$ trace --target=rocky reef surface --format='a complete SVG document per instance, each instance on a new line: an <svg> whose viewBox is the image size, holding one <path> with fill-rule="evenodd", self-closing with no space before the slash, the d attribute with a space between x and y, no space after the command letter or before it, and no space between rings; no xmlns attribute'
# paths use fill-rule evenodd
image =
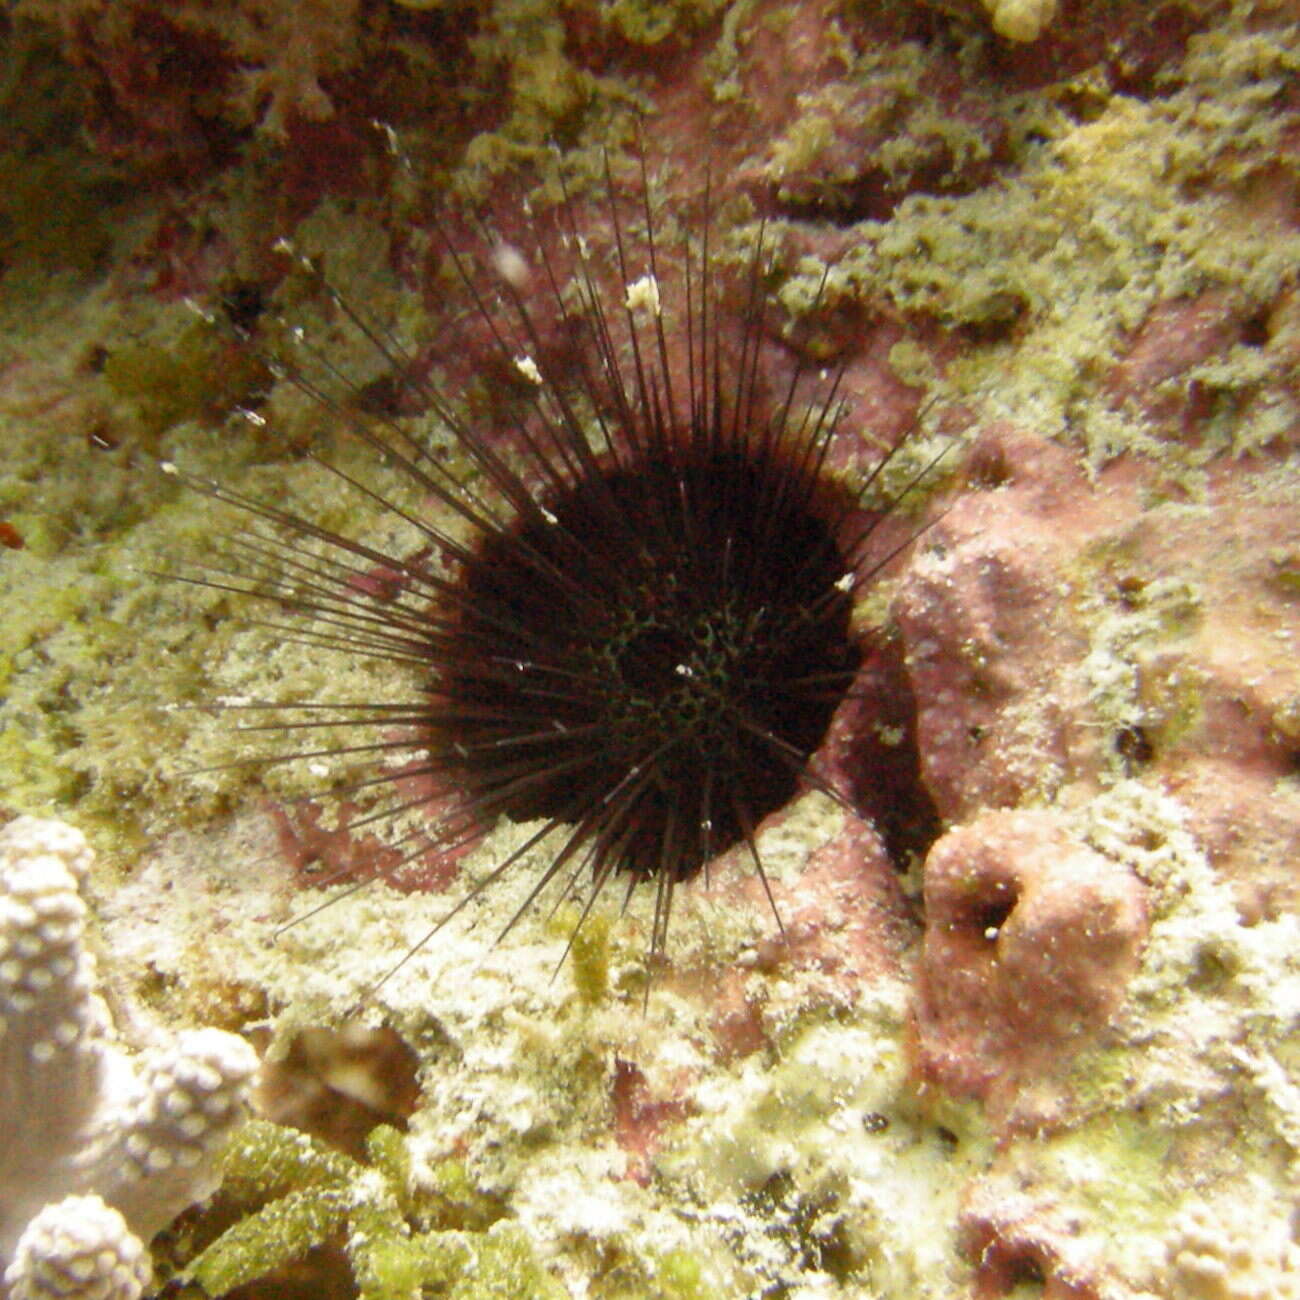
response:
<svg viewBox="0 0 1300 1300"><path fill-rule="evenodd" d="M227 1152L224 1190L153 1240L154 1276L197 1295L499 1296L1261 1300L1300 1292L1300 853L1300 233L1300 16L1286 3L1010 4L743 0L234 0L229 4L17 0L4 8L0 105L0 818L51 814L87 833L99 862L60 897L91 900L105 998L167 1033L238 1033L263 1056L258 1112ZM164 462L395 547L411 544L400 519L340 490L317 456L384 487L383 468L273 361L301 339L331 359L359 412L438 438L408 379L418 373L483 429L510 428L511 379L433 232L481 253L484 235L557 256L567 222L596 250L599 290L621 302L604 172L634 227L642 190L636 112L668 284L680 231L699 230L708 182L725 331L759 227L772 254L761 371L774 394L798 364L844 368L833 470L854 485L903 437L904 450L872 489L877 506L948 449L888 526L903 547L855 611L875 649L821 756L862 817L811 791L763 824L760 842L785 936L743 854L729 855L676 897L666 965L648 984L649 902L601 900L563 963L578 906L537 907L494 943L548 862L543 844L435 936L449 905L532 833L502 824L469 851L408 865L363 819L367 755L259 766L277 739L241 730L217 699L398 699L414 688L396 666L348 661L258 630L248 601L160 578L244 526L238 511L185 491ZM99 1225L124 1243L123 1286L142 1284L138 1237L164 1227L72 1177L37 1200L94 1195L64 1236L74 1257ZM407 352L408 374L357 333L284 239ZM541 320L538 345L564 356L563 322Z"/></svg>

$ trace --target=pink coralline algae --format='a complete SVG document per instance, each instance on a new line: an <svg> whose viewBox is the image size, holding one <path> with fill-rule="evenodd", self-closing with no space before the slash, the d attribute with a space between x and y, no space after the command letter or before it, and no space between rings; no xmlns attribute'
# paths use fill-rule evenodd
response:
<svg viewBox="0 0 1300 1300"><path fill-rule="evenodd" d="M909 648L909 666L917 697L917 728L925 781L942 818L957 823L981 808L1012 806L1029 797L1050 795L1074 772L1097 766L1097 732L1087 721L1087 683L1061 671L1087 653L1083 631L1073 616L1061 578L1078 549L1097 532L1106 508L1082 489L1082 474L1068 450L1007 427L995 427L983 434L970 457L968 476L979 490L964 495L935 531L925 552L911 565L896 611Z"/></svg>
<svg viewBox="0 0 1300 1300"><path fill-rule="evenodd" d="M1128 982L1136 970L1148 923L1144 887L1130 870L1101 856L1068 834L1059 815L1048 811L992 812L942 838L931 851L925 869L926 928L916 1010L921 1073L956 1094L982 1096L995 1106L1026 1080L1040 1080L1067 1065L1073 1053L1099 1031L1123 1001Z"/></svg>
<svg viewBox="0 0 1300 1300"><path fill-rule="evenodd" d="M1094 484L1068 450L1001 423L989 427L973 445L966 472L971 487L926 539L902 586L896 610L907 643L923 778L942 819L958 826L985 809L1078 799L1126 776L1152 777L1182 800L1214 865L1231 881L1243 919L1258 919L1295 904L1298 886L1272 869L1300 847L1300 803L1288 785L1300 732L1295 701L1300 682L1289 643L1300 631L1300 608L1291 591L1300 566L1300 524L1285 487L1263 491L1225 462L1207 475L1204 501L1171 501L1152 511L1144 499L1159 487L1131 460L1104 469Z"/></svg>
<svg viewBox="0 0 1300 1300"><path fill-rule="evenodd" d="M1009 1295L1025 1277L1042 1277L1042 1300L1099 1300L1108 1293L1098 1278L1096 1263L1085 1243L1079 1240L1078 1223L1068 1211L1043 1204L1006 1177L996 1176L985 1180L970 1196L960 1219L969 1256L979 1260L979 1273L973 1294L979 1299Z"/></svg>
<svg viewBox="0 0 1300 1300"><path fill-rule="evenodd" d="M82 834L60 823L23 817L0 832L0 1266L9 1300L33 1300L53 1296L132 1300L143 1292L149 1272L144 1243L182 1210L215 1189L213 1155L240 1114L257 1058L242 1038L213 1029L190 1030L139 1056L120 1043L97 983L96 965L85 944L86 905L80 895L92 858Z"/></svg>

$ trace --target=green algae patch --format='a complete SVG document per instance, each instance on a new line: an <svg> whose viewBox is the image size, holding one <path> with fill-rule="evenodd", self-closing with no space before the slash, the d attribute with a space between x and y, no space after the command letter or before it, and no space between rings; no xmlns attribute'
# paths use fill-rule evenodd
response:
<svg viewBox="0 0 1300 1300"><path fill-rule="evenodd" d="M1044 1142L1035 1149L1035 1163L1043 1177L1071 1190L1071 1202L1083 1209L1099 1231L1111 1238L1111 1248L1122 1253L1126 1242L1164 1235L1176 1204L1169 1179L1172 1140L1159 1122L1119 1111L1099 1118L1070 1133Z"/></svg>
<svg viewBox="0 0 1300 1300"><path fill-rule="evenodd" d="M657 46L675 34L688 36L713 19L727 6L726 0L605 0L601 8L602 20L611 26L626 40L633 44L648 47Z"/></svg>
<svg viewBox="0 0 1300 1300"><path fill-rule="evenodd" d="M69 148L33 159L10 153L0 154L0 266L26 262L87 275L103 262L111 247L111 234L105 222L105 195L113 192L109 180L94 178L92 160Z"/></svg>
<svg viewBox="0 0 1300 1300"><path fill-rule="evenodd" d="M263 1121L252 1121L233 1138L224 1156L223 1199L241 1204L246 1211L182 1270L181 1276L215 1297L258 1280L305 1256L310 1249L341 1238L362 1300L416 1300L430 1288L458 1300L564 1300L566 1292L541 1266L525 1233L516 1225L501 1221L478 1233L443 1226L437 1201L411 1189L409 1160L402 1135L387 1126L376 1127L367 1138L368 1164L356 1161L301 1133Z"/></svg>
<svg viewBox="0 0 1300 1300"><path fill-rule="evenodd" d="M1080 1115L1095 1116L1103 1113L1122 1111L1132 1103L1133 1071L1131 1048L1117 1044L1104 1044L1086 1047L1071 1060L1067 1077L1068 1090L1074 1101L1074 1107Z"/></svg>
<svg viewBox="0 0 1300 1300"><path fill-rule="evenodd" d="M653 1279L648 1288L636 1294L650 1300L721 1300L721 1295L708 1281L705 1267L699 1259L688 1251L679 1249L665 1254L656 1261L653 1270ZM628 1293L628 1300L632 1300L632 1293Z"/></svg>
<svg viewBox="0 0 1300 1300"><path fill-rule="evenodd" d="M589 1005L596 1005L603 1001L609 992L611 951L613 926L612 919L607 913L600 912L583 919L580 909L566 909L561 924L572 937L569 959L574 985L583 1001Z"/></svg>
<svg viewBox="0 0 1300 1300"><path fill-rule="evenodd" d="M5 120L5 148L0 151L0 271L5 289L35 268L87 277L105 262L113 248L115 205L127 192L114 163L95 156L81 136L86 112L86 87L79 81L78 70L56 52L56 37L44 31L26 15L9 17L0 36L0 112Z"/></svg>
<svg viewBox="0 0 1300 1300"><path fill-rule="evenodd" d="M162 432L185 420L218 417L248 398L255 389L270 384L267 368L250 352L222 337L216 325L196 317L168 342L126 344L109 353L103 367L103 377L110 390L134 405L143 435L151 445Z"/></svg>
<svg viewBox="0 0 1300 1300"><path fill-rule="evenodd" d="M475 1185L462 1161L449 1157L436 1163L422 1181L424 1191L421 1203L425 1219L441 1225L465 1231L483 1232L505 1217L505 1208L500 1200L483 1192ZM400 1185L409 1186L409 1158L403 1142L401 1150L408 1167ZM387 1141L402 1140L392 1129Z"/></svg>
<svg viewBox="0 0 1300 1300"><path fill-rule="evenodd" d="M1270 584L1279 592L1289 599L1300 599L1300 549L1274 548L1268 555Z"/></svg>
<svg viewBox="0 0 1300 1300"><path fill-rule="evenodd" d="M199 668L184 652L185 631L172 622L172 610L144 592L120 561L109 561L110 543L84 548L65 547L52 558L18 554L0 579L9 615L0 631L0 649L9 665L4 743L8 756L5 799L18 809L56 811L77 802L84 815L106 827L115 823L130 837L130 818L121 815L131 799L151 785L160 743L179 743L184 729L162 714L162 706L184 695L183 679ZM148 672L131 670L147 645L155 657Z"/></svg>
<svg viewBox="0 0 1300 1300"><path fill-rule="evenodd" d="M501 1224L474 1244L473 1257L448 1290L450 1300L566 1300L569 1294L560 1283L548 1275L541 1266L525 1233L515 1225Z"/></svg>
<svg viewBox="0 0 1300 1300"><path fill-rule="evenodd" d="M544 158L549 141L576 137L600 92L601 80L573 62L567 51L568 37L561 7L552 0L494 0L470 45L481 69L500 68L505 78L507 111L504 120L492 131L478 133L469 144L454 185L474 195L487 180L519 162Z"/></svg>
<svg viewBox="0 0 1300 1300"><path fill-rule="evenodd" d="M294 698L352 687L361 699L402 685L372 662L328 673L317 655L268 641L247 626L262 610L250 599L185 580L211 578L223 547L249 529L250 516L185 487L167 467L285 506L341 531L365 532L398 546L391 518L294 453L320 439L321 411L285 382L272 387L263 409L272 431L227 412L268 379L265 363L181 303L116 298L111 282L89 286L7 277L0 306L0 348L20 359L17 381L0 394L0 436L7 450L0 472L0 516L15 525L25 542L0 563L0 658L6 677L0 748L8 778L0 803L7 811L74 813L103 849L127 858L152 834L224 814L259 790L255 748L230 715L202 706L225 694L274 699L281 680L295 683ZM300 225L305 251L327 250L344 283L404 339L419 301L396 290L387 251L367 215L325 203ZM332 353L341 372L360 388L385 365L371 344L342 349L338 324L297 279L284 285L285 312ZM338 464L360 476L374 476L373 457L338 431ZM298 769L276 771L262 789L298 793L321 784ZM384 486L406 508L415 504L405 484Z"/></svg>

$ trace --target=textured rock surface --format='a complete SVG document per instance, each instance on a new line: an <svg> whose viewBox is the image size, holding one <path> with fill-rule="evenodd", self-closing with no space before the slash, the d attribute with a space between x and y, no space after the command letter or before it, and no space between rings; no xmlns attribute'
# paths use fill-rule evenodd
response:
<svg viewBox="0 0 1300 1300"><path fill-rule="evenodd" d="M510 1237L574 1297L1204 1300L1284 1295L1293 1282L1299 1156L1300 540L1297 28L1286 5L988 4L537 0L188 4L20 0L0 31L10 63L0 177L0 605L0 812L55 807L100 837L108 943L139 999L170 1028L209 1024L261 1035L289 1063L304 1043L404 1043L410 1179L452 1231ZM405 699L418 681L254 632L229 596L156 583L160 554L206 554L238 522L151 469L159 458L400 548L404 532L301 453L322 450L362 478L378 472L301 393L230 347L183 304L191 294L278 348L296 326L365 392L363 407L423 437L437 432L396 371L271 249L281 235L321 264L485 430L509 429L510 393L486 331L438 255L427 212L448 203L461 247L483 251L455 201L469 194L505 241L560 250L545 163L558 139L580 234L599 250L611 239L600 145L631 214L640 192L624 110L643 106L667 281L675 269L675 227L699 220L707 151L724 282L763 220L774 259L762 378L779 395L796 359L844 369L834 467L854 485L902 432L917 434L868 497L879 505L947 446L939 475L882 539L886 550L926 526L857 611L881 645L824 756L826 772L869 816L857 822L810 796L762 829L788 945L742 860L679 895L668 969L645 1000L646 916L610 905L557 976L575 911L535 912L499 947L491 943L546 862L541 852L424 947L358 1016L357 1001L448 909L451 890L482 876L528 832L504 826L473 852L430 864L411 895L376 884L271 938L274 928L338 894L331 873L375 874L401 855L374 833L363 788L341 813L324 792L374 775L365 754L263 769L239 765L260 743L220 712L156 707L227 698ZM386 1101L392 1049L322 1066L311 1109ZM599 290L622 302L622 277L610 259L597 266ZM326 1250L310 1283L324 1294L343 1266ZM541 343L562 359L570 340L547 318ZM720 340L745 295L725 282Z"/></svg>
<svg viewBox="0 0 1300 1300"><path fill-rule="evenodd" d="M1192 1208L1179 1219L1169 1251L1169 1279L1173 1295L1180 1300L1261 1300L1265 1297L1289 1300L1300 1294L1300 1249L1294 1240L1292 1224L1282 1219L1246 1215L1241 1206L1205 1206Z"/></svg>
<svg viewBox="0 0 1300 1300"><path fill-rule="evenodd" d="M924 1077L957 1095L975 1095L997 1109L1027 1083L1033 1083L1040 1105L1053 1080L1068 1075L1071 1057L1100 1033L1124 1001L1148 929L1145 890L1132 870L1101 856L1070 834L1058 813L1035 811L988 813L939 840L925 862L925 935L917 988L918 1063Z"/></svg>

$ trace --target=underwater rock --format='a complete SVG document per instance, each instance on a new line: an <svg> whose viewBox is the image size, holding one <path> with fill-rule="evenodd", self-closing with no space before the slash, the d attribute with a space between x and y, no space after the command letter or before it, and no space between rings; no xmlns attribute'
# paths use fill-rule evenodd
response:
<svg viewBox="0 0 1300 1300"><path fill-rule="evenodd" d="M1041 1089L1106 1022L1124 999L1128 982L1136 970L1148 923L1144 887L1131 871L1093 851L1067 831L1059 815L1048 811L991 812L938 841L925 863L926 929L915 1005L921 1075L955 1093L1004 1104L1019 1085L1032 1078Z"/></svg>

